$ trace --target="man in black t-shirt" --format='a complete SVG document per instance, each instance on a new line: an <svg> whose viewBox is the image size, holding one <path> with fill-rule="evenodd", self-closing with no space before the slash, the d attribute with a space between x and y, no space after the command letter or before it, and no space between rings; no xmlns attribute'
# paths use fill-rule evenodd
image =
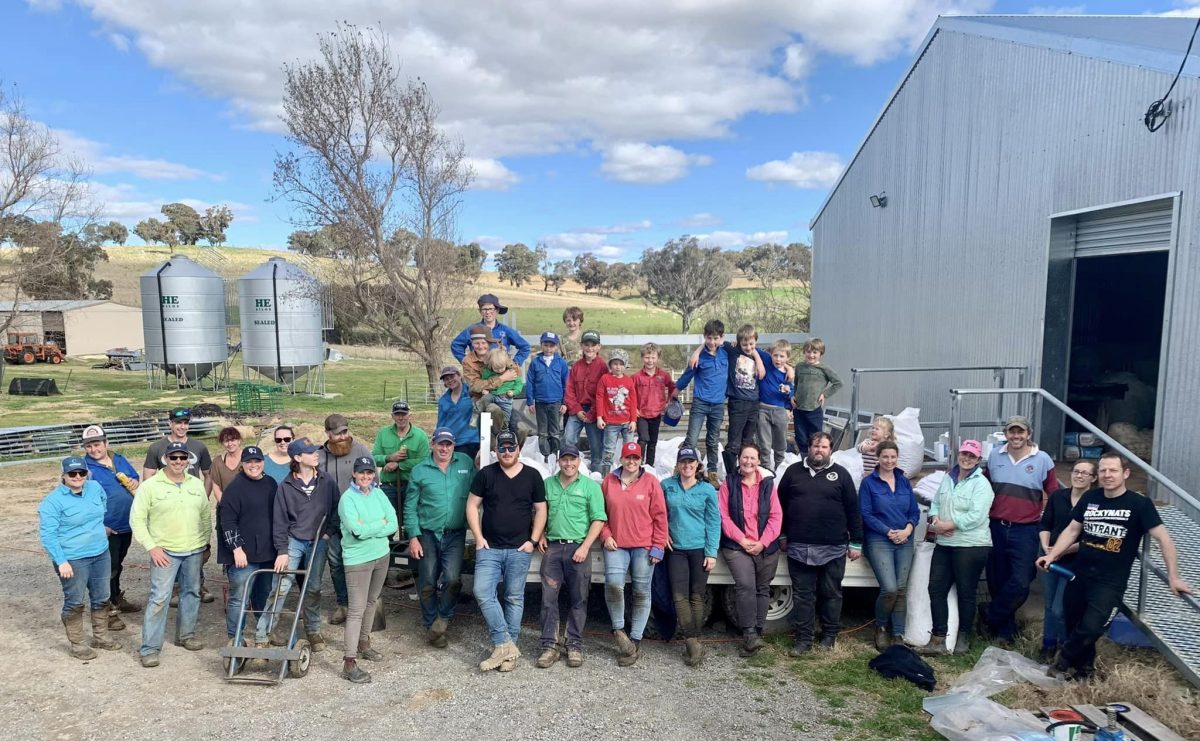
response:
<svg viewBox="0 0 1200 741"><path fill-rule="evenodd" d="M466 518L475 540L474 595L491 634L493 650L490 656L480 663L480 671L512 671L521 653L516 646L523 613L524 591L534 545L542 536L547 517L544 483L537 470L524 466L519 460L517 435L506 430L496 437L498 462L482 468L475 476L466 506ZM504 582L503 607L496 595L499 582Z"/></svg>
<svg viewBox="0 0 1200 741"><path fill-rule="evenodd" d="M1130 474L1128 463L1119 455L1110 452L1099 460L1098 478L1101 488L1086 492L1073 510L1070 521L1048 554L1037 560L1037 567L1044 571L1078 540L1081 546L1073 564L1077 577L1067 587L1064 597L1064 615L1068 637L1050 671L1077 679L1086 679L1094 673L1095 643L1105 631L1124 595L1129 575L1144 536L1148 534L1158 542L1168 573L1170 590L1175 594L1191 593L1191 587L1179 577L1176 548L1153 503L1139 493L1127 489L1125 484Z"/></svg>

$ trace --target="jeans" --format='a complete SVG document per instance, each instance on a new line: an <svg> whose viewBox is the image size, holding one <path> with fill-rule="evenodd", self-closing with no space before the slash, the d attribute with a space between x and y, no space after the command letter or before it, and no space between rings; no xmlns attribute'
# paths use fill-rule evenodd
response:
<svg viewBox="0 0 1200 741"><path fill-rule="evenodd" d="M840 620L843 601L842 584L847 556L841 556L819 566L811 566L791 558L787 559L792 584L794 605L792 615L792 624L796 640L801 643L811 644L813 640L815 619L819 617L822 629L823 640L830 640L836 637L840 631Z"/></svg>
<svg viewBox="0 0 1200 741"><path fill-rule="evenodd" d="M707 471L712 472L718 471L718 458L720 429L724 414L724 403L712 403L697 399L693 399L688 422L685 444L690 447L696 447L701 426L707 423L705 442L707 465Z"/></svg>
<svg viewBox="0 0 1200 741"><path fill-rule="evenodd" d="M303 615L306 632L314 635L320 631L321 621L319 607L322 576L325 564L328 541L323 538L318 538L314 549L312 541L302 541L289 536L288 543L288 570L308 569L309 573L308 589L304 597L305 602ZM271 591L277 591L277 597L271 609L271 614L263 614L258 621L256 635L256 642L263 643L267 641L269 632L275 629L279 619L278 611L282 609L286 598L298 575L283 574L276 577ZM303 583L303 575L299 575Z"/></svg>
<svg viewBox="0 0 1200 741"><path fill-rule="evenodd" d="M1054 648L1064 643L1068 635L1065 622L1064 609L1064 599L1066 587L1070 582L1060 575L1051 571L1047 571L1038 575L1042 585L1045 605L1044 617L1043 648ZM1061 564L1070 568L1069 563Z"/></svg>
<svg viewBox="0 0 1200 741"><path fill-rule="evenodd" d="M787 410L782 407L777 407L764 404L760 404L758 422L758 443L763 450L762 455L763 465L773 471L781 464L788 447L787 433L788 415Z"/></svg>
<svg viewBox="0 0 1200 741"><path fill-rule="evenodd" d="M875 605L876 628L888 630L895 636L902 636L905 630L906 610L906 589L914 553L912 537L899 546L885 538L867 537L864 552L880 586L880 592Z"/></svg>
<svg viewBox="0 0 1200 741"><path fill-rule="evenodd" d="M744 632L754 630L761 633L765 626L766 615L769 607L770 583L776 574L780 550L770 554L763 552L753 556L739 549L721 548L720 553L726 562L734 582L734 586L738 628Z"/></svg>
<svg viewBox="0 0 1200 741"><path fill-rule="evenodd" d="M564 444L578 446L580 434L586 432L589 451L589 469L595 471L601 471L604 446L603 442L604 438L602 432L594 422L583 422L575 414L568 418L564 434Z"/></svg>
<svg viewBox="0 0 1200 741"><path fill-rule="evenodd" d="M1124 586L1117 586L1092 579L1077 578L1067 584L1064 599L1064 618L1068 634L1060 650L1059 661L1070 667L1089 674L1093 669L1096 654L1095 645L1115 615L1125 591Z"/></svg>
<svg viewBox="0 0 1200 741"><path fill-rule="evenodd" d="M728 401L729 413L729 423L727 431L726 449L737 452L743 441L754 440L757 434L760 402L756 400L731 399Z"/></svg>
<svg viewBox="0 0 1200 741"><path fill-rule="evenodd" d="M648 466L653 466L655 462L656 448L662 420L662 415L651 418L638 417L636 425L637 439L642 448L644 461Z"/></svg>
<svg viewBox="0 0 1200 741"><path fill-rule="evenodd" d="M334 531L326 543L326 560L329 566L329 570L337 605L344 607L348 606L348 598L345 573L342 557L342 536L340 531Z"/></svg>
<svg viewBox="0 0 1200 741"><path fill-rule="evenodd" d="M672 599L676 609L677 625L684 638L698 638L703 629L708 573L703 569L704 549L674 549L668 552L666 560Z"/></svg>
<svg viewBox="0 0 1200 741"><path fill-rule="evenodd" d="M536 402L535 413L537 428L539 451L543 456L547 456L558 453L561 448L562 440L562 416L559 411L562 405L561 401L551 402Z"/></svg>
<svg viewBox="0 0 1200 741"><path fill-rule="evenodd" d="M142 644L139 652L141 656L157 653L161 650L164 638L168 607L173 585L177 577L180 583L178 608L176 616L176 641L181 641L195 636L200 600L200 576L204 551L184 556L165 554L171 563L164 567L157 566L151 560L150 573L150 594L144 617Z"/></svg>
<svg viewBox="0 0 1200 741"><path fill-rule="evenodd" d="M64 603L62 613L64 618L74 609L81 608L85 603L85 597L90 597L90 606L93 612L104 610L110 598L109 586L110 578L110 554L107 550L95 556L69 560L74 575L68 579L59 578L64 596Z"/></svg>
<svg viewBox="0 0 1200 741"><path fill-rule="evenodd" d="M423 558L416 560L417 572L417 585L422 624L428 630L438 617L448 621L453 615L462 587L461 576L465 544L465 530L445 531L440 537L429 531L421 532L419 539L423 552Z"/></svg>
<svg viewBox="0 0 1200 741"><path fill-rule="evenodd" d="M1027 599L1030 585L1036 574L1036 560L1040 552L1039 523L1003 525L1000 520L992 520L990 524L992 539L992 548L987 565L987 582L991 601L986 618L989 628L1001 639L1012 640L1017 631L1015 613Z"/></svg>
<svg viewBox="0 0 1200 741"><path fill-rule="evenodd" d="M488 548L476 551L473 592L489 630L492 643L497 646L510 641L515 643L519 637L524 604L524 590L531 561L531 554L515 549ZM497 596L497 589L500 582L504 582L503 608Z"/></svg>
<svg viewBox="0 0 1200 741"><path fill-rule="evenodd" d="M572 557L580 547L580 543L549 542L541 560L540 573L542 589L542 622L541 645L543 649L552 648L557 640L560 619L559 600L561 590L565 585L569 604L566 628L566 645L568 649L582 650L583 632L586 620L588 595L590 587L591 563L587 557L582 563L575 563Z"/></svg>
<svg viewBox="0 0 1200 741"><path fill-rule="evenodd" d="M123 594L120 586L120 579L123 569L123 562L126 557L132 541L132 532L115 533L108 536L110 563L110 587L109 592L111 601L118 602Z"/></svg>
<svg viewBox="0 0 1200 741"><path fill-rule="evenodd" d="M619 548L615 551L603 550L605 573L605 599L614 632L625 628L625 602L624 593L625 577L628 572L632 582L632 605L629 635L634 641L641 639L651 611L651 581L655 565L649 561L649 548Z"/></svg>
<svg viewBox="0 0 1200 741"><path fill-rule="evenodd" d="M245 585L255 570L273 568L273 562L249 563L243 568L227 564L224 568L228 584L228 597L226 609L227 638L235 638L239 617L243 604L242 599ZM252 611L262 613L269 599L273 580L270 574L258 574L247 593ZM254 615L248 613L242 627L254 624Z"/></svg>
<svg viewBox="0 0 1200 741"><path fill-rule="evenodd" d="M633 440L633 433L628 423L624 424L607 424L603 431L603 456L601 472L607 474L612 468L615 455L619 446Z"/></svg>
<svg viewBox="0 0 1200 741"><path fill-rule="evenodd" d="M372 561L350 566L346 568L349 600L344 631L344 657L352 658L357 656L357 647L364 642L369 643L371 630L377 609L378 599L383 587L392 555L388 553Z"/></svg>
<svg viewBox="0 0 1200 741"><path fill-rule="evenodd" d="M819 407L813 410L802 410L793 408L792 412L795 438L798 451L803 455L808 449L811 435L824 429L824 407Z"/></svg>
<svg viewBox="0 0 1200 741"><path fill-rule="evenodd" d="M935 548L931 558L928 589L931 603L932 635L943 638L947 635L949 614L948 597L951 586L956 588L959 619L959 632L972 636L976 607L976 597L979 580L987 562L991 546L954 547L939 544Z"/></svg>

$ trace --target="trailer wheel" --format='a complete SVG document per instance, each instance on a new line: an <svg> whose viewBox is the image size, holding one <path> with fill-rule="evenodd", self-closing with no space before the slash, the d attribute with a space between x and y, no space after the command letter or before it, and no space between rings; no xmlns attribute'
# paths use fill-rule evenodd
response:
<svg viewBox="0 0 1200 741"><path fill-rule="evenodd" d="M296 642L295 647L300 653L300 659L288 662L288 675L292 678L301 678L305 676L310 668L312 656L310 643L305 639L301 639Z"/></svg>
<svg viewBox="0 0 1200 741"><path fill-rule="evenodd" d="M778 634L787 633L791 631L790 618L794 605L792 590L789 585L772 585L770 589L768 608L764 629L766 634ZM732 632L740 632L740 628L737 624L736 597L734 585L727 585L721 591L721 602L726 616L727 624Z"/></svg>

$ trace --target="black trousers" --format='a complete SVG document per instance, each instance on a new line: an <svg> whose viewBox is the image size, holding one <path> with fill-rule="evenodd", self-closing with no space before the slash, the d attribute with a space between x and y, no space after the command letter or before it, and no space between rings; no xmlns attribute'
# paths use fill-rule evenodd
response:
<svg viewBox="0 0 1200 741"><path fill-rule="evenodd" d="M1068 583L1064 596L1064 616L1068 637L1060 652L1060 660L1073 668L1089 672L1093 669L1096 653L1095 644L1104 633L1124 595L1125 587L1099 582L1094 579L1078 578Z"/></svg>
<svg viewBox="0 0 1200 741"><path fill-rule="evenodd" d="M814 638L815 622L819 618L824 638L836 637L840 630L840 621L843 601L842 586L847 556L843 555L819 566L811 566L792 558L788 558L789 573L791 578L794 602L791 621L797 642L811 644Z"/></svg>
<svg viewBox="0 0 1200 741"><path fill-rule="evenodd" d="M668 552L666 559L672 597L676 610L678 627L684 638L696 638L702 633L704 619L705 594L707 589L708 573L703 569L704 549L674 549Z"/></svg>
<svg viewBox="0 0 1200 741"><path fill-rule="evenodd" d="M637 438L643 449L643 460L648 465L653 466L655 462L656 447L659 435L662 415L651 418L638 417L637 422Z"/></svg>
<svg viewBox="0 0 1200 741"><path fill-rule="evenodd" d="M959 618L959 631L969 636L973 635L976 607L976 597L980 578L988 562L991 546L977 546L957 547L938 544L935 548L931 558L928 588L931 603L932 635L944 638L948 631L948 594L953 585L956 589Z"/></svg>
<svg viewBox="0 0 1200 741"><path fill-rule="evenodd" d="M130 547L132 539L132 532L115 533L108 536L111 568L110 589L110 599L114 604L120 601L122 593L120 586L120 579L124 560Z"/></svg>

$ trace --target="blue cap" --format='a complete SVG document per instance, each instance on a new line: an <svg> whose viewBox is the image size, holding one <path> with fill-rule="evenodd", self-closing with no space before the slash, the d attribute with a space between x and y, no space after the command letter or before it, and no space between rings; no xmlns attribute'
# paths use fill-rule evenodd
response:
<svg viewBox="0 0 1200 741"><path fill-rule="evenodd" d="M243 463L250 461L264 461L264 455L261 449L256 446L247 446L242 451L240 460Z"/></svg>
<svg viewBox="0 0 1200 741"><path fill-rule="evenodd" d="M318 445L314 444L307 438L300 438L291 442L288 446L288 456L293 458L298 455L306 454L318 451L320 449Z"/></svg>
<svg viewBox="0 0 1200 741"><path fill-rule="evenodd" d="M552 343L556 345L560 344L560 339L558 335L550 330L542 333L540 340L541 343Z"/></svg>
<svg viewBox="0 0 1200 741"><path fill-rule="evenodd" d="M88 469L86 463L82 457L76 456L70 456L62 460L62 472L65 473L72 471L87 471Z"/></svg>
<svg viewBox="0 0 1200 741"><path fill-rule="evenodd" d="M695 448L683 446L679 449L677 455L677 462L686 460L699 461L700 459L697 451Z"/></svg>
<svg viewBox="0 0 1200 741"><path fill-rule="evenodd" d="M374 472L376 468L374 460L369 456L363 456L355 459L353 466L353 472L356 473L369 471Z"/></svg>
<svg viewBox="0 0 1200 741"><path fill-rule="evenodd" d="M431 442L435 443L446 442L455 443L456 441L453 431L450 428L442 426L435 429L431 438Z"/></svg>
<svg viewBox="0 0 1200 741"><path fill-rule="evenodd" d="M580 453L577 447L572 445L564 445L560 450L558 456L560 459L565 456L571 456L577 458L581 458Z"/></svg>

